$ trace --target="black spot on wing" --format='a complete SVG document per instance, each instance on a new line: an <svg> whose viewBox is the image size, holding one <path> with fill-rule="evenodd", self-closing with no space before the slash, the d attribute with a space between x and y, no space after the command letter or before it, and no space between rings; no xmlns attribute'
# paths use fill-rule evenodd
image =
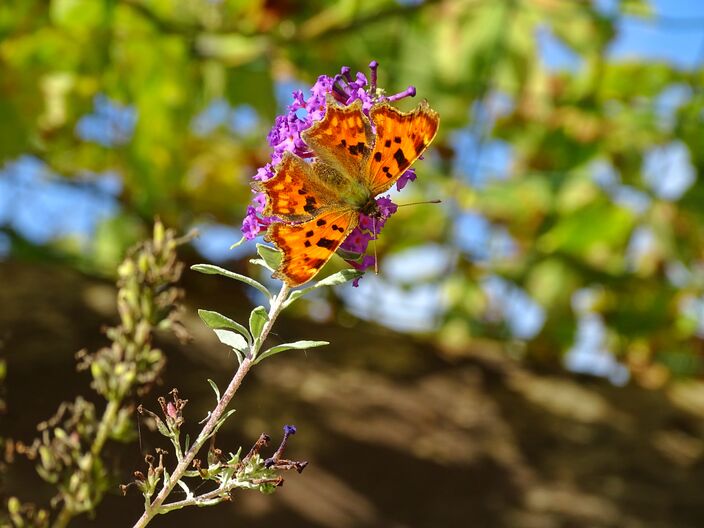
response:
<svg viewBox="0 0 704 528"><path fill-rule="evenodd" d="M391 146L391 140L386 140L385 143L385 147L387 148Z"/></svg>
<svg viewBox="0 0 704 528"><path fill-rule="evenodd" d="M335 244L335 240L328 239L323 237L315 244L319 247L321 247L327 249L331 249Z"/></svg>
<svg viewBox="0 0 704 528"><path fill-rule="evenodd" d="M409 162L405 156L402 149L398 148L394 154L394 158L396 161L399 168L399 170L401 170L409 165Z"/></svg>
<svg viewBox="0 0 704 528"><path fill-rule="evenodd" d="M309 196L307 197L306 198L306 204L303 208L305 212L312 213L316 208L317 202L315 198L316 197Z"/></svg>
<svg viewBox="0 0 704 528"><path fill-rule="evenodd" d="M326 224L326 220L322 219L318 219L316 223L317 226L322 226Z"/></svg>
<svg viewBox="0 0 704 528"><path fill-rule="evenodd" d="M355 145L351 145L348 147L348 151L353 155L355 156L359 155L364 154L367 149L367 148L364 142L359 142Z"/></svg>
<svg viewBox="0 0 704 528"><path fill-rule="evenodd" d="M309 240L305 240L304 244L306 248L307 247L311 247L312 244L311 243Z"/></svg>
<svg viewBox="0 0 704 528"><path fill-rule="evenodd" d="M305 233L306 238L309 238L313 236L314 232L313 230L310 230Z"/></svg>
<svg viewBox="0 0 704 528"><path fill-rule="evenodd" d="M374 156L374 158L376 162L380 162L382 158L381 152L376 152Z"/></svg>

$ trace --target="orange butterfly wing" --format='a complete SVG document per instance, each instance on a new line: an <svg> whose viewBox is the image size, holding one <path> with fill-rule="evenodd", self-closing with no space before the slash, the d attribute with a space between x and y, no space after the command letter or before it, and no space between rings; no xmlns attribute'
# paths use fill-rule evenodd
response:
<svg viewBox="0 0 704 528"><path fill-rule="evenodd" d="M292 222L302 221L310 219L327 203L330 192L315 176L312 166L291 152L285 152L282 160L276 168L274 177L257 185L258 189L266 193L267 197L267 203L263 215L270 217L276 217Z"/></svg>
<svg viewBox="0 0 704 528"><path fill-rule="evenodd" d="M294 224L279 222L271 224L264 239L274 243L283 253L282 263L272 277L280 279L292 287L301 285L313 278L329 260L341 244L358 224L358 212L353 209L327 211L310 220L302 223Z"/></svg>
<svg viewBox="0 0 704 528"><path fill-rule="evenodd" d="M323 119L315 123L309 128L300 134L303 139L320 160L348 178L358 178L370 153L373 136L369 120L363 112L361 101L358 100L348 106L342 106L334 100L332 96L328 94L326 112Z"/></svg>
<svg viewBox="0 0 704 528"><path fill-rule="evenodd" d="M370 117L375 129L376 139L367 164L367 185L374 196L387 191L398 179L418 158L425 150L435 137L439 124L439 115L428 106L427 102L422 101L415 110L405 113L398 110L387 103L380 103L372 107L370 111Z"/></svg>

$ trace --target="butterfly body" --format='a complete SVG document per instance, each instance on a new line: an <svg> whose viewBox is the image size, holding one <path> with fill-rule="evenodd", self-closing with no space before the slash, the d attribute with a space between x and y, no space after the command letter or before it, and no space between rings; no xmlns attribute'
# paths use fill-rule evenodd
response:
<svg viewBox="0 0 704 528"><path fill-rule="evenodd" d="M424 102L411 112L403 113L386 103L377 103L369 110L370 119L363 112L360 100L348 106L343 106L328 96L325 117L300 134L317 159L311 164L289 152L285 153L272 178L262 183L260 187L267 195L267 203L264 214L277 219L268 229L266 239L276 244L284 252L281 266L274 275L293 287L303 284L316 274L359 223L360 214L379 219L381 212L375 197L388 190L422 153L435 137L440 117Z"/></svg>

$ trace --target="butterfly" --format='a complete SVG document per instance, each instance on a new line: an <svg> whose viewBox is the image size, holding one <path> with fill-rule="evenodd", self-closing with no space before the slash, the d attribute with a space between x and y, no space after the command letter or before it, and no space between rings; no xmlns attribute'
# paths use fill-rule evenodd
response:
<svg viewBox="0 0 704 528"><path fill-rule="evenodd" d="M272 178L258 185L268 198L263 215L276 218L266 232L265 240L272 242L282 251L283 257L274 277L293 287L306 283L316 275L358 224L360 212L374 219L381 214L374 197L389 190L399 178L422 154L435 137L439 124L439 116L424 100L411 112L402 112L385 102L378 102L371 107L368 119L362 109L362 103L359 99L346 107L327 95L325 116L300 134L316 158L311 164L290 152L285 153Z"/></svg>

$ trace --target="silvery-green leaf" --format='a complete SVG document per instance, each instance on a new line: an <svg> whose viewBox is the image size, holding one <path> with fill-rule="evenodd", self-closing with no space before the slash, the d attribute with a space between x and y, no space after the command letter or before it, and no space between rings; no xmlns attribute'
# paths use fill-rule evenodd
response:
<svg viewBox="0 0 704 528"><path fill-rule="evenodd" d="M265 286L251 278L225 269L218 266L207 264L198 264L191 266L191 269L206 274L215 274L224 276L244 283L257 289L269 298L273 297L272 296Z"/></svg>
<svg viewBox="0 0 704 528"><path fill-rule="evenodd" d="M207 380L214 392L216 396L216 401L219 402L221 398L221 397L219 389L216 384L212 379L207 379Z"/></svg>
<svg viewBox="0 0 704 528"><path fill-rule="evenodd" d="M306 349L328 345L330 342L322 341L301 340L296 342L283 344L272 347L261 353L256 359L255 364L266 358L287 350L294 349Z"/></svg>
<svg viewBox="0 0 704 528"><path fill-rule="evenodd" d="M213 429L212 433L208 436L211 436L216 433L217 433L219 429L224 423L232 414L236 412L236 410L235 409L231 409L224 414L216 424Z"/></svg>
<svg viewBox="0 0 704 528"><path fill-rule="evenodd" d="M191 491L187 485L183 480L176 481L178 482L176 483L182 488L186 495L186 499L190 499L194 496L193 495Z"/></svg>
<svg viewBox="0 0 704 528"><path fill-rule="evenodd" d="M256 259L251 259L248 261L252 264L260 266L270 271L274 272L276 270L272 268L262 259L260 258Z"/></svg>
<svg viewBox="0 0 704 528"><path fill-rule="evenodd" d="M284 305L285 308L298 299L315 289L322 287L339 285L362 276L364 272L353 269L346 269L338 272L323 279L308 287L292 292Z"/></svg>
<svg viewBox="0 0 704 528"><path fill-rule="evenodd" d="M247 240L246 237L243 236L239 241L231 245L229 249L231 250L237 248Z"/></svg>
<svg viewBox="0 0 704 528"><path fill-rule="evenodd" d="M361 262L365 255L358 252L348 251L343 249L337 248L339 249L335 252L345 260L357 262Z"/></svg>
<svg viewBox="0 0 704 528"><path fill-rule="evenodd" d="M240 334L230 330L220 329L214 329L214 331L220 341L224 344L232 348L237 351L242 351L248 349L248 344L245 338L240 335Z"/></svg>
<svg viewBox="0 0 704 528"><path fill-rule="evenodd" d="M248 330L244 326L217 312L208 310L199 309L198 313L201 319L212 329L227 329L234 330L244 336L247 342L251 344L252 339Z"/></svg>
<svg viewBox="0 0 704 528"><path fill-rule="evenodd" d="M162 420L157 417L154 417L158 431L163 435L170 438L172 435L171 431L167 427Z"/></svg>
<svg viewBox="0 0 704 528"><path fill-rule="evenodd" d="M260 256L266 263L269 268L273 270L277 269L279 267L282 257L282 253L277 249L273 247L267 245L261 244L257 244L257 251Z"/></svg>
<svg viewBox="0 0 704 528"><path fill-rule="evenodd" d="M258 306L251 312L249 320L250 331L252 335L256 340L261 334L262 330L264 326L268 320L268 315L266 309L262 306Z"/></svg>

